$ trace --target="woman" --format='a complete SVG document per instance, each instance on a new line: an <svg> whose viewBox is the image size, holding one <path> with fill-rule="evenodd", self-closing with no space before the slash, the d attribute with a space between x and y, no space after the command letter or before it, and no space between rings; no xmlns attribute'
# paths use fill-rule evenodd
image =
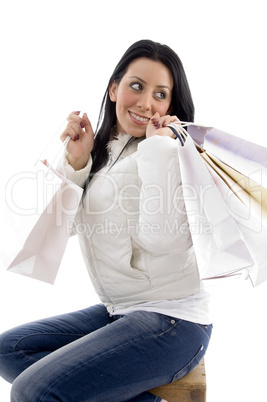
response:
<svg viewBox="0 0 267 402"><path fill-rule="evenodd" d="M168 47L145 39L132 45L123 56L111 77L103 101L95 137L88 116L75 111L69 115L67 127L61 136L63 141L70 136L63 167L68 177L86 190L73 229L78 235L89 274L102 303L80 311L28 324L6 332L0 336L0 373L8 382L13 382L11 400L20 402L29 401L160 401L147 390L171 382L185 375L198 364L206 352L212 329L208 308L208 298L201 286L182 195L177 147L181 146L169 124L193 120L194 108L186 77L179 57Z"/></svg>

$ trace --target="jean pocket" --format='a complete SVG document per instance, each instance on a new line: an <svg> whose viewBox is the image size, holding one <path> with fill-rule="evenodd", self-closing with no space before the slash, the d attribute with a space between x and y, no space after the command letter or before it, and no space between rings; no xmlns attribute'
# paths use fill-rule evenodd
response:
<svg viewBox="0 0 267 402"><path fill-rule="evenodd" d="M201 345L198 351L194 357L193 357L189 363L176 373L174 375L171 382L174 382L183 377L193 370L201 361L204 356L205 352L205 348L204 345Z"/></svg>
<svg viewBox="0 0 267 402"><path fill-rule="evenodd" d="M207 335L208 339L210 339L212 331L213 326L212 324L208 325L196 324L198 328L199 328Z"/></svg>

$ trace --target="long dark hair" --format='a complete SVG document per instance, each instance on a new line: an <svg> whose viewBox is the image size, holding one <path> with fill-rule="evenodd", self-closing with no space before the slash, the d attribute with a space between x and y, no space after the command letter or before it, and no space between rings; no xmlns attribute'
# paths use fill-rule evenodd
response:
<svg viewBox="0 0 267 402"><path fill-rule="evenodd" d="M172 74L174 83L172 92L171 109L171 114L176 116L182 121L188 121L193 122L194 118L194 106L185 72L181 61L176 53L169 46L148 40L140 40L129 47L120 60L111 76L102 101L96 132L94 146L92 153L93 165L89 176L85 185L85 190L94 174L96 173L107 163L108 157L107 145L110 139L111 129L116 125L116 103L111 101L109 95L109 87L114 80L118 85L126 72L131 62L138 58L144 57L152 60L161 62L168 67Z"/></svg>

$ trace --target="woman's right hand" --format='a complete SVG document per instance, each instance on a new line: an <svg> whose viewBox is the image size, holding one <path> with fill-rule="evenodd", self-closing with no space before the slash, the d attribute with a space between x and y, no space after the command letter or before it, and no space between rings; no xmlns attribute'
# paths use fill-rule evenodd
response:
<svg viewBox="0 0 267 402"><path fill-rule="evenodd" d="M68 123L64 131L60 137L63 143L68 136L72 137L71 138L67 146L67 159L70 164L75 170L79 170L85 167L89 159L94 143L94 133L92 129L91 124L85 112L82 117L79 116L80 112L72 112L67 119Z"/></svg>

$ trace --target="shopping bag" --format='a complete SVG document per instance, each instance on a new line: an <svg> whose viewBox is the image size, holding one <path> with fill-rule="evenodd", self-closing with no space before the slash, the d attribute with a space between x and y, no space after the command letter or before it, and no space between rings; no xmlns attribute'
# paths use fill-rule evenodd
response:
<svg viewBox="0 0 267 402"><path fill-rule="evenodd" d="M188 135L183 147L178 147L179 158L183 193L189 224L200 276L201 279L212 279L220 277L224 277L239 273L243 270L247 270L252 266L254 262L235 221L229 212L225 203L219 191L192 140Z"/></svg>
<svg viewBox="0 0 267 402"><path fill-rule="evenodd" d="M191 137L201 150L204 150L213 155L226 164L247 177L251 177L253 176L256 182L266 189L267 187L267 149L264 147L254 143L217 129L213 127L200 126L192 123L187 123L188 125L187 130Z"/></svg>
<svg viewBox="0 0 267 402"><path fill-rule="evenodd" d="M267 219L267 189L262 186L252 179L252 175L248 177L227 164L208 152L203 150L203 152L201 152L201 156L210 167L210 168L216 172L221 179L225 182L228 187L250 210L255 215L256 215L259 221Z"/></svg>
<svg viewBox="0 0 267 402"><path fill-rule="evenodd" d="M246 194L242 188L242 184L248 179L243 180L239 183L234 182L230 188L230 178L221 177L216 170L210 169L210 173L225 202L229 211L235 220L241 233L247 247L253 259L254 263L249 271L249 277L253 285L256 286L267 280L267 232L266 211L266 199L260 195L266 193L266 190L255 183L255 187L249 187ZM242 189L238 190L239 186ZM229 168L227 165L227 171ZM260 212L262 209L262 215Z"/></svg>
<svg viewBox="0 0 267 402"><path fill-rule="evenodd" d="M54 283L68 240L83 191L83 189L69 180L57 170L50 166L47 161L39 161L37 165L38 179L42 179L42 189L38 189L40 199L45 200L50 199L30 231L21 249L12 261L8 265L7 270L52 284Z"/></svg>
<svg viewBox="0 0 267 402"><path fill-rule="evenodd" d="M267 188L267 150L263 147L241 139L211 127L199 126L189 123L187 129L193 141L186 135L187 146L180 149L182 167L185 167L183 180L190 180L196 188L201 188L203 192L203 178L206 177L206 190L209 183L211 188L216 187L213 197L213 202L208 203L206 198L201 217L195 217L198 221L202 218L202 224L206 218L213 232L209 239L207 235L191 233L195 247L202 278L211 278L213 273L215 278L240 274L247 270L254 287L267 279ZM222 231L220 235L221 245L211 242L212 237L219 233L213 222L213 211L217 216L217 221L222 215L222 200L228 215L227 221L229 232ZM231 254L227 253L227 259L222 250L228 245L232 244ZM201 198L195 201L195 208L199 207L204 203L203 193ZM201 159L208 171L210 177L206 176L207 170L204 174ZM235 242L233 236L233 227L235 228L236 237L240 241ZM217 260L213 258L217 250L218 266L213 265ZM192 209L192 201L187 199L186 204ZM206 247L206 262L203 258L204 251L203 247ZM233 219L235 226L229 224L229 217ZM189 216L189 221L195 224L193 218ZM190 172L194 165L194 172ZM195 153L197 148L200 154ZM240 256L244 257L243 263ZM237 259L233 260L233 254Z"/></svg>

